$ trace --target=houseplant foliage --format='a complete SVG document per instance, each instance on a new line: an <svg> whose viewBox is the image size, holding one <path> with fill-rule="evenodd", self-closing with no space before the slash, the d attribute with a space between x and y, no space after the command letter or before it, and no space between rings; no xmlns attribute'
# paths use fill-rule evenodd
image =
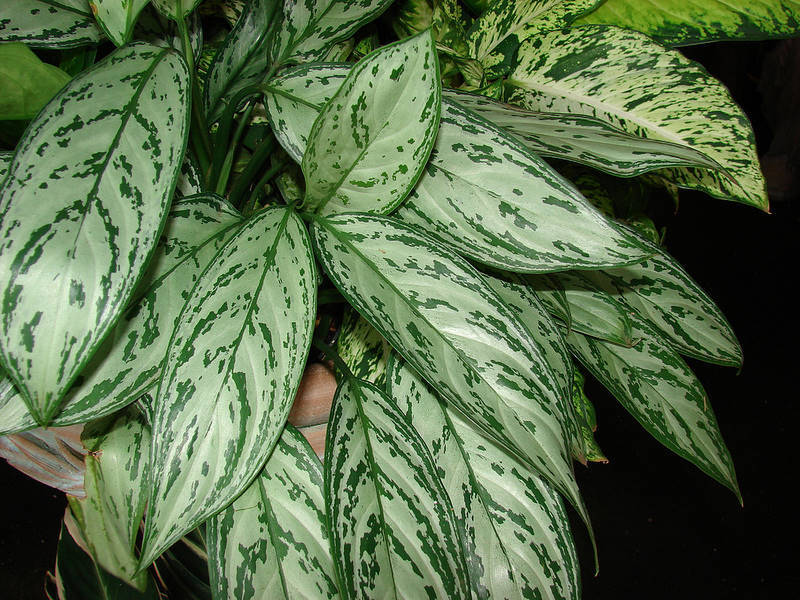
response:
<svg viewBox="0 0 800 600"><path fill-rule="evenodd" d="M581 385L587 373L599 380L658 441L739 495L734 468L702 386L682 356L734 367L743 361L740 346L720 310L663 247L652 208L684 187L766 211L768 204L749 122L721 84L670 46L726 39L762 39L796 34L800 8L795 2L760 0L737 10L722 2L649 3L645 12L628 0L435 1L312 2L152 0L1 1L0 53L18 58L1 66L3 139L10 147L0 155L0 425L5 456L27 447L26 461L85 468L83 487L71 485L51 597L238 598L318 597L579 598L578 565L566 512L571 505L592 532L571 463L606 460L591 434L600 419ZM323 356L338 378L322 462L287 418L306 364ZM67 457L56 432L83 423L83 450Z"/></svg>

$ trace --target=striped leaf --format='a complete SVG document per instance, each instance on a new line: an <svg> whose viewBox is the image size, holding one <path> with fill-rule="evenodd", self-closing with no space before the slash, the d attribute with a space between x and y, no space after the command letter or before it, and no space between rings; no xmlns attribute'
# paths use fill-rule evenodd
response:
<svg viewBox="0 0 800 600"><path fill-rule="evenodd" d="M48 101L71 79L70 75L57 67L44 62L23 43L5 43L0 45L0 87L3 91L0 101L0 120L24 120L33 118Z"/></svg>
<svg viewBox="0 0 800 600"><path fill-rule="evenodd" d="M30 413L25 402L17 390L13 383L1 369L0 371L0 436L22 432L37 427L37 422Z"/></svg>
<svg viewBox="0 0 800 600"><path fill-rule="evenodd" d="M575 25L592 24L615 25L641 31L665 45L680 46L723 40L757 40L797 36L800 31L800 3L795 0L750 0L734 3L724 0L608 0L595 11L579 19Z"/></svg>
<svg viewBox="0 0 800 600"><path fill-rule="evenodd" d="M200 194L204 191L201 181L200 174L197 167L188 152L183 163L173 197L173 202L184 197Z"/></svg>
<svg viewBox="0 0 800 600"><path fill-rule="evenodd" d="M703 387L680 356L659 338L658 334L642 319L632 315L633 333L640 341L632 347L627 348L575 333L568 334L567 342L577 358L658 441L733 491L741 499L731 457L725 445Z"/></svg>
<svg viewBox="0 0 800 600"><path fill-rule="evenodd" d="M131 296L156 245L183 160L188 124L188 73L182 58L173 52L145 44L126 46L72 80L28 127L0 192L0 233L4 241L0 250L2 317L0 321L0 349L6 369L19 388L37 422L47 424L58 409L64 394L120 315Z"/></svg>
<svg viewBox="0 0 800 600"><path fill-rule="evenodd" d="M384 386L386 378L386 369L391 349L387 341L362 317L348 305L345 309L337 340L336 347L338 353L353 375L359 379L370 382L380 388ZM337 378L339 379L345 375L337 370Z"/></svg>
<svg viewBox="0 0 800 600"><path fill-rule="evenodd" d="M535 345L529 333L472 266L450 250L404 224L387 217L356 214L316 220L312 230L315 250L327 274L345 297L438 392L475 423L485 433L538 470L579 509L583 510L566 447L565 416L559 413L557 386L536 356Z"/></svg>
<svg viewBox="0 0 800 600"><path fill-rule="evenodd" d="M314 262L304 225L290 209L266 209L240 229L220 251L201 276L187 300L171 340L157 396L153 425L151 491L140 565L148 565L175 540L218 511L244 490L262 467L283 428L302 374L316 310Z"/></svg>
<svg viewBox="0 0 800 600"><path fill-rule="evenodd" d="M91 0L90 6L98 23L103 31L114 44L118 46L124 45L130 41L138 17L143 8L148 4L149 0Z"/></svg>
<svg viewBox="0 0 800 600"><path fill-rule="evenodd" d="M620 177L630 177L640 175L653 170L674 167L696 167L723 170L718 164L703 153L688 145L666 141L644 138L632 135L599 119L585 115L557 113L535 112L495 101L480 95L452 90L446 90L445 97L477 113L495 125L510 133L535 154L583 164Z"/></svg>
<svg viewBox="0 0 800 600"><path fill-rule="evenodd" d="M600 214L563 178L509 135L474 113L445 100L442 104L441 126L432 156L423 176L409 198L397 211L397 216L445 242L473 260L501 269L530 273L626 264L642 260L644 254L634 237L624 232Z"/></svg>
<svg viewBox="0 0 800 600"><path fill-rule="evenodd" d="M9 151L0 151L0 185L2 184L7 174L13 158L13 152Z"/></svg>
<svg viewBox="0 0 800 600"><path fill-rule="evenodd" d="M260 475L253 482L232 504L208 521L206 527L206 542L209 554L209 570L214 599L274 600L296 598L338 598L326 526L322 466L306 441L293 427L287 426Z"/></svg>
<svg viewBox="0 0 800 600"><path fill-rule="evenodd" d="M199 5L202 0L150 0L161 14L175 21L179 21L185 19Z"/></svg>
<svg viewBox="0 0 800 600"><path fill-rule="evenodd" d="M325 501L328 511L332 554L337 564L342 596L350 598L469 598L469 590L466 569L450 501L422 439L406 422L395 403L376 387L349 377L340 386L335 397L329 425L324 465L325 475Z"/></svg>
<svg viewBox="0 0 800 600"><path fill-rule="evenodd" d="M579 599L578 565L566 511L557 493L524 465L475 432L466 419L438 399L434 393L412 369L396 357L390 363L387 392L396 402L408 425L420 435L429 450L453 505L461 544L469 566L473 598L504 598Z"/></svg>
<svg viewBox="0 0 800 600"><path fill-rule="evenodd" d="M31 47L63 49L98 43L102 35L96 24L88 0L1 0L2 12L0 19L0 42L9 42L16 41L25 43Z"/></svg>
<svg viewBox="0 0 800 600"><path fill-rule="evenodd" d="M306 184L304 205L307 210L326 215L349 210L378 213L389 213L403 200L419 178L431 152L438 128L441 99L441 88L436 51L430 31L386 46L362 59L351 70L338 90L323 107L311 130L302 163Z"/></svg>
<svg viewBox="0 0 800 600"><path fill-rule="evenodd" d="M691 168L672 169L661 172L677 185L703 190L713 196L734 200L765 209L768 205L764 179L759 167L752 129L745 115L732 99L726 88L699 66L675 51L668 51L643 34L605 26L587 26L580 28L544 33L522 44L518 56L518 63L507 82L511 92L508 100L533 111L578 113L596 117L633 135L672 142L691 147L705 154L723 167L723 172Z"/></svg>

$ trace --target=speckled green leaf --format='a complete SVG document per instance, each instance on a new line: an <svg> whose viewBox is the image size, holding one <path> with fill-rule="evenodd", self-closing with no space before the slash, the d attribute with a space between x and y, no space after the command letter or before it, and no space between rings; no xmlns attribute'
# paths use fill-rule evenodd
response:
<svg viewBox="0 0 800 600"><path fill-rule="evenodd" d="M453 505L461 543L470 572L472 591L475 598L502 598L579 599L578 565L566 512L561 500L549 485L492 443L476 433L467 420L456 411L442 403L418 375L396 356L390 363L387 390L407 422L421 437L429 450Z"/></svg>
<svg viewBox="0 0 800 600"><path fill-rule="evenodd" d="M345 308L336 345L336 350L354 376L382 388L386 378L386 368L391 350L390 344L356 311L349 306ZM336 369L337 380L344 375Z"/></svg>
<svg viewBox="0 0 800 600"><path fill-rule="evenodd" d="M397 216L437 237L473 260L501 269L524 272L544 272L568 269L628 264L641 260L645 255L634 237L613 224L593 208L573 186L509 135L474 113L461 108L449 101L443 101L440 130L431 159L411 196L397 211Z"/></svg>
<svg viewBox="0 0 800 600"><path fill-rule="evenodd" d="M723 440L703 387L680 356L659 338L658 334L642 319L632 315L633 331L639 342L629 349L575 333L566 337L570 348L580 361L657 440L733 491L740 498L732 460Z"/></svg>
<svg viewBox="0 0 800 600"><path fill-rule="evenodd" d="M306 231L298 217L288 208L266 209L245 224L218 253L195 285L180 316L168 349L162 378L158 388L153 425L151 488L141 562L143 566L152 562L170 544L223 507L247 487L263 465L282 430L301 377L312 332L316 305L315 269Z"/></svg>
<svg viewBox="0 0 800 600"><path fill-rule="evenodd" d="M14 153L10 151L0 151L0 184L2 184L7 174L12 161L13 155Z"/></svg>
<svg viewBox="0 0 800 600"><path fill-rule="evenodd" d="M608 26L587 26L579 28L544 33L523 43L518 54L518 64L507 80L511 102L535 111L577 113L596 117L631 134L685 145L703 153L723 167L723 172L691 168L671 169L660 172L679 185L703 190L714 196L734 200L765 209L768 205L764 179L759 166L752 129L745 115L732 99L726 88L703 69L677 52L665 49L643 34Z"/></svg>
<svg viewBox="0 0 800 600"><path fill-rule="evenodd" d="M57 67L41 61L38 56L22 43L2 43L0 47L0 99L0 120L22 120L34 118L38 112L72 77Z"/></svg>
<svg viewBox="0 0 800 600"><path fill-rule="evenodd" d="M328 512L332 555L337 564L342 596L349 598L469 598L469 590L466 569L451 504L423 440L405 420L394 402L375 386L348 377L337 390L328 428L324 466L325 474L325 501Z"/></svg>
<svg viewBox="0 0 800 600"><path fill-rule="evenodd" d="M151 0L153 4L161 14L173 20L177 21L183 19L193 11L203 0Z"/></svg>
<svg viewBox="0 0 800 600"><path fill-rule="evenodd" d="M445 90L445 97L477 113L513 135L535 154L580 163L620 177L632 177L657 169L676 167L698 167L722 170L714 160L692 147L672 142L644 138L629 134L601 120L587 115L539 112L530 111L474 94L452 90Z"/></svg>
<svg viewBox="0 0 800 600"><path fill-rule="evenodd" d="M572 369L573 376L572 385L572 401L576 411L580 415L582 423L581 428L581 432L586 452L585 456L586 460L593 462L599 462L608 463L607 459L594 438L594 432L597 427L594 407L584 391L584 383L585 379L577 367Z"/></svg>
<svg viewBox="0 0 800 600"><path fill-rule="evenodd" d="M168 47L183 53L183 41L176 23L161 14L151 5L147 5L141 12L134 29L134 39L148 42L161 47ZM191 45L196 62L195 66L199 68L199 59L203 46L203 31L201 22L196 13L191 13L186 20L186 24Z"/></svg>
<svg viewBox="0 0 800 600"><path fill-rule="evenodd" d="M187 152L187 154L181 168L178 180L173 197L173 201L189 196L197 195L203 193L203 187L200 179L200 175L197 167Z"/></svg>
<svg viewBox="0 0 800 600"><path fill-rule="evenodd" d="M756 40L797 36L800 32L800 3L796 0L748 0L740 2L731 2L727 0L608 0L595 11L581 18L575 24L601 24L616 25L644 32L661 43L667 45L680 46L722 40Z"/></svg>
<svg viewBox="0 0 800 600"><path fill-rule="evenodd" d="M441 95L437 55L430 31L411 38L386 46L364 58L354 66L332 98L324 105L311 130L302 163L306 184L304 205L307 210L326 215L349 210L387 214L402 201L417 181L434 145L439 122Z"/></svg>
<svg viewBox="0 0 800 600"><path fill-rule="evenodd" d="M441 395L466 415L485 433L536 468L581 511L582 506L570 464L564 416L559 412L558 386L543 369L528 331L473 267L448 248L393 218L356 214L316 220L313 229L314 246L323 267L342 294Z"/></svg>
<svg viewBox="0 0 800 600"><path fill-rule="evenodd" d="M137 18L144 7L148 4L149 0L90 0L90 6L98 23L104 32L115 45L120 46L130 41Z"/></svg>
<svg viewBox="0 0 800 600"><path fill-rule="evenodd" d="M214 600L274 600L300 598L338 598L333 565L329 548L323 492L323 467L301 434L288 424L262 472L232 504L206 523L206 541L209 553L209 570Z"/></svg>
<svg viewBox="0 0 800 600"><path fill-rule="evenodd" d="M61 399L123 311L156 245L183 160L188 124L188 72L179 54L142 43L123 47L70 82L29 126L0 191L0 261L2 310L0 345L4 366L21 391L37 421L47 424L59 408Z"/></svg>
<svg viewBox="0 0 800 600"><path fill-rule="evenodd" d="M19 41L33 47L46 48L69 48L98 43L102 35L96 24L88 0L0 0L0 42Z"/></svg>

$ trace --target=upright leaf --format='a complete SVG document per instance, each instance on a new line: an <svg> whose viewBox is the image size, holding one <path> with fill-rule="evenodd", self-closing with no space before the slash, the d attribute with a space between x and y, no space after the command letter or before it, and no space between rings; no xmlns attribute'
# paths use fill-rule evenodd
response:
<svg viewBox="0 0 800 600"><path fill-rule="evenodd" d="M0 323L0 351L6 368L23 395L37 421L46 425L54 416L66 391L123 311L155 247L183 159L188 125L188 73L180 55L142 43L123 47L70 82L28 128L0 191L0 260L2 312Z"/></svg>
<svg viewBox="0 0 800 600"><path fill-rule="evenodd" d="M41 61L28 47L20 43L0 44L0 87L3 91L0 101L0 120L23 120L33 118L46 103L72 78L59 68Z"/></svg>
<svg viewBox="0 0 800 600"><path fill-rule="evenodd" d="M63 49L99 43L102 34L96 24L88 0L61 0L57 2L50 0L1 0L2 12L0 19L0 42L23 42L32 47Z"/></svg>
<svg viewBox="0 0 800 600"><path fill-rule="evenodd" d="M148 4L149 0L91 0L90 6L98 23L109 38L115 45L121 46L130 41L137 18L144 7Z"/></svg>
<svg viewBox="0 0 800 600"><path fill-rule="evenodd" d="M282 430L301 377L313 328L315 309L315 269L305 227L290 209L276 208L263 211L241 228L219 252L195 285L180 316L171 340L155 406L149 506L140 565L148 565L170 544L222 508L246 488L264 464Z"/></svg>
<svg viewBox="0 0 800 600"><path fill-rule="evenodd" d="M310 133L302 164L306 184L305 209L325 215L349 210L387 214L403 200L419 178L431 152L438 129L441 99L441 89L436 51L430 31L408 39L386 46L364 58L352 68L339 89L321 110Z"/></svg>
<svg viewBox="0 0 800 600"><path fill-rule="evenodd" d="M184 19L200 4L202 0L151 0L153 5L157 8L160 13L169 18L175 21L179 21Z"/></svg>

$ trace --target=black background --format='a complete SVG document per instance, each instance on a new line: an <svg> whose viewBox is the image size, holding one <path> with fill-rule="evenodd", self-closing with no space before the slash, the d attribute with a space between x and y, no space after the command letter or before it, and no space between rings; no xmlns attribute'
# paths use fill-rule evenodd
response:
<svg viewBox="0 0 800 600"><path fill-rule="evenodd" d="M795 440L798 417L796 384L798 332L796 282L800 247L797 204L792 189L782 189L772 203L772 214L692 193L682 193L679 213L667 222L667 248L719 304L736 331L744 349L744 366L738 375L735 370L691 362L706 389L735 462L745 504L741 508L732 493L659 445L599 386L590 384L587 391L597 406L599 428L596 436L610 464L575 467L592 518L599 547L600 574L594 577L592 555L584 529L576 520L573 529L581 558L584 599L619 598L765 599L795 595L800 583L794 547L797 526L794 494L789 488L798 471ZM60 521L65 505L62 494L25 477L0 460L0 479L4 508L0 522L0 598L41 598L45 570L52 567ZM776 42L718 44L684 51L725 82L753 121L760 152L768 150L774 136L774 100L758 90L764 58L780 48ZM772 88L793 82L797 74L787 69L784 82L771 82Z"/></svg>

